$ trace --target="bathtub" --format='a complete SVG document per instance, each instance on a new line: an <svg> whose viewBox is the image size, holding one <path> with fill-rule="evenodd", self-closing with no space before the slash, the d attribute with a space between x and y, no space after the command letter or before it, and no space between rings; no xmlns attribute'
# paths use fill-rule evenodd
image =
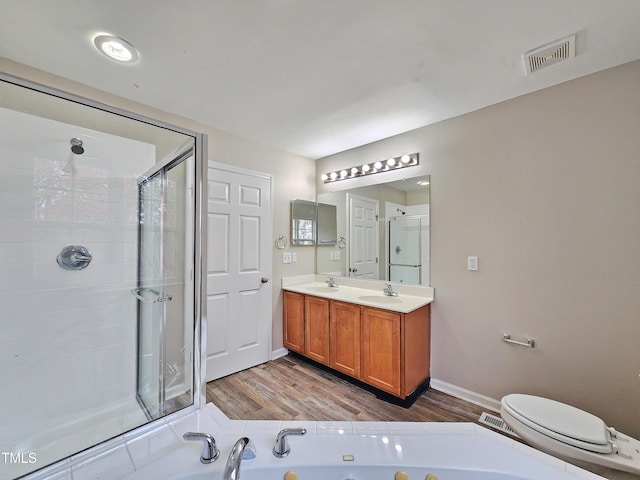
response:
<svg viewBox="0 0 640 480"><path fill-rule="evenodd" d="M221 451L220 457L215 463L207 465L200 463L201 444L180 441L180 447L122 478L129 480L146 480L150 478L169 480L201 480L222 479L225 462L234 443L241 436L247 436L254 442L257 452L256 459L242 461L240 480L284 480L286 472L296 472L298 480L393 480L398 471L405 472L410 480L424 480L431 472L440 480L594 480L603 478L533 449L510 438L472 423L411 423L373 422L312 422L226 421L217 431L211 430ZM275 436L281 428L303 426L309 431L305 436L290 436L291 453L285 458L276 458L272 453ZM194 423L173 426L173 430L180 438L184 431L194 430ZM206 430L206 426L200 423L201 430Z"/></svg>
<svg viewBox="0 0 640 480"><path fill-rule="evenodd" d="M394 480L397 474L404 473L407 477L396 477L413 480L424 480L430 474L429 480L521 480L529 477L515 476L511 474L487 471L478 471L454 469L433 469L413 467L407 468L372 466L363 466L347 469L339 467L317 466L310 466L290 470L280 469L241 470L240 480L284 480L288 472L295 472L300 480ZM174 479L192 479L200 477L186 476L181 476Z"/></svg>

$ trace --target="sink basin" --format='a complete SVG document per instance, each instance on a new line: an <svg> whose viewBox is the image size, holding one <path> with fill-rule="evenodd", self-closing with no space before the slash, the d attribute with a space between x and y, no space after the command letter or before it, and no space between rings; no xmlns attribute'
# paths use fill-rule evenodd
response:
<svg viewBox="0 0 640 480"><path fill-rule="evenodd" d="M337 287L321 286L311 286L306 288L308 289L306 290L322 293L334 293L338 292L339 289Z"/></svg>
<svg viewBox="0 0 640 480"><path fill-rule="evenodd" d="M379 295L371 295L359 296L358 298L363 301L379 303L386 303L390 304L395 303L403 303L399 298L390 296L386 296L382 294Z"/></svg>

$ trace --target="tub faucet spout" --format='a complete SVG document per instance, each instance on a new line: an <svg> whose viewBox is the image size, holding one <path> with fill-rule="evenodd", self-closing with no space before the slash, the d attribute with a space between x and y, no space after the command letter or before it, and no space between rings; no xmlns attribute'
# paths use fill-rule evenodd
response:
<svg viewBox="0 0 640 480"><path fill-rule="evenodd" d="M201 462L205 464L213 463L219 456L220 452L216 445L214 437L210 434L197 432L188 432L183 435L184 440L191 441L203 441L203 450L200 459Z"/></svg>
<svg viewBox="0 0 640 480"><path fill-rule="evenodd" d="M223 476L223 480L240 480L240 471L242 458L249 459L255 458L256 455L254 443L247 437L241 437L234 445L227 460Z"/></svg>
<svg viewBox="0 0 640 480"><path fill-rule="evenodd" d="M282 430L277 434L274 448L273 449L273 454L278 458L282 458L286 456L290 453L290 447L287 440L287 435L302 435L306 434L306 428L287 428Z"/></svg>

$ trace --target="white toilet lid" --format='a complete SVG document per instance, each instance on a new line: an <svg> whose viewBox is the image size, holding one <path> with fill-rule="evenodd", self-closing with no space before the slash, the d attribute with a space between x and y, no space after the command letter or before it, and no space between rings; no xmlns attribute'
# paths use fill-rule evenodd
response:
<svg viewBox="0 0 640 480"><path fill-rule="evenodd" d="M507 411L532 428L566 443L582 448L609 454L611 448L607 426L601 419L589 413L571 406L552 400L536 396L521 394L511 394L503 397L502 402Z"/></svg>

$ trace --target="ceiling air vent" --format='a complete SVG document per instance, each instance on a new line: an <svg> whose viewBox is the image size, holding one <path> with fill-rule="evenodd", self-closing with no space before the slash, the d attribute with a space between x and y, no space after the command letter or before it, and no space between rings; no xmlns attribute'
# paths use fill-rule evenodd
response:
<svg viewBox="0 0 640 480"><path fill-rule="evenodd" d="M575 34L552 43L528 52L523 55L527 74L531 74L541 69L561 62L575 56Z"/></svg>

